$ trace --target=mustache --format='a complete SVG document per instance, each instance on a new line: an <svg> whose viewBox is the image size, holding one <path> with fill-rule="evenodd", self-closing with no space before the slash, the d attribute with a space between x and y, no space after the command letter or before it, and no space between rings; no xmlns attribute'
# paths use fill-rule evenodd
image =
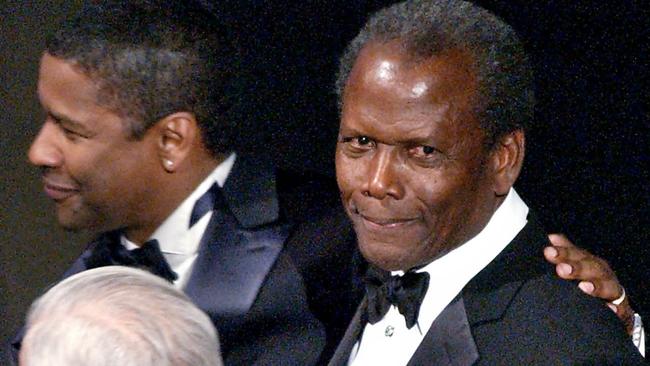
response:
<svg viewBox="0 0 650 366"><path fill-rule="evenodd" d="M44 183L48 186L61 190L79 190L79 184L71 178L64 175L50 168L45 167L41 169L41 176Z"/></svg>

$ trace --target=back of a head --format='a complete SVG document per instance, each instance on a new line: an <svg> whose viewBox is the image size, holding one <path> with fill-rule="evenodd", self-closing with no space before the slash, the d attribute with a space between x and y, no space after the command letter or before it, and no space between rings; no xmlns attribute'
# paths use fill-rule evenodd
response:
<svg viewBox="0 0 650 366"><path fill-rule="evenodd" d="M214 154L230 150L230 139L236 128L225 116L230 105L228 89L231 84L236 53L224 28L216 17L194 0L107 0L103 1L85 1L78 13L62 22L56 31L47 38L45 52L71 63L95 82L99 88L99 104L118 114L128 122L127 128L135 138L140 138L148 128L167 115L177 112L190 112L197 118L206 148Z"/></svg>
<svg viewBox="0 0 650 366"><path fill-rule="evenodd" d="M29 313L20 356L21 366L53 366L58 365L79 366L83 365L106 366L110 365L133 366L209 366L222 365L217 334L209 318L190 301L186 296L162 279L143 271L126 267L112 266L89 270L68 278L55 286L33 304Z"/></svg>

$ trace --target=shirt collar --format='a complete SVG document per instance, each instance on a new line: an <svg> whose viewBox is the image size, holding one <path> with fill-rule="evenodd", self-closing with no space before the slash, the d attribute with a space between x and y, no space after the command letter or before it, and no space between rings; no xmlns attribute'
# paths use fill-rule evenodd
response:
<svg viewBox="0 0 650 366"><path fill-rule="evenodd" d="M154 239L158 240L162 253L183 254L193 254L198 248L198 243L184 241L179 239L186 237L189 230L188 224L195 202L205 193L210 189L215 182L221 187L223 187L231 171L236 159L236 154L232 153L209 174L196 188L167 218L153 233L149 239ZM121 240L123 245L129 250L138 247L122 234Z"/></svg>
<svg viewBox="0 0 650 366"><path fill-rule="evenodd" d="M430 326L442 309L458 294L469 281L492 261L516 236L527 223L528 207L512 187L503 203L499 206L486 225L477 235L462 245L436 260L417 270L417 272L428 272L432 279L422 304L422 309L433 307L435 311L420 310L419 324ZM401 271L392 274L404 274ZM426 319L430 315L432 319Z"/></svg>
<svg viewBox="0 0 650 366"><path fill-rule="evenodd" d="M498 207L486 225L475 237L434 261L420 268L415 272L422 272L438 266L442 263L457 264L458 268L479 267L477 272L471 275L470 279L490 262L505 248L526 224L529 209L514 189L510 188L504 202ZM403 275L404 271L392 271L392 275Z"/></svg>

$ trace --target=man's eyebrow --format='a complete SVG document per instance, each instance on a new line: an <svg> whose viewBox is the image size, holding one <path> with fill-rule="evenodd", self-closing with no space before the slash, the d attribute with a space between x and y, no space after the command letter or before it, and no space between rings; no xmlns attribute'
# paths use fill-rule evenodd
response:
<svg viewBox="0 0 650 366"><path fill-rule="evenodd" d="M47 115L51 117L57 121L59 123L65 124L69 126L74 127L85 129L85 128L84 124L69 117L65 115L61 114L48 110L46 110Z"/></svg>
<svg viewBox="0 0 650 366"><path fill-rule="evenodd" d="M46 111L47 115L52 118L56 121L55 123L66 129L72 130L80 134L85 135L88 137L95 135L95 133L91 130L87 124L75 120L65 115L60 114L50 111Z"/></svg>
<svg viewBox="0 0 650 366"><path fill-rule="evenodd" d="M434 135L428 135L424 136L420 135L416 136L411 136L405 135L398 138L397 142L404 145L425 145L429 146L438 145L435 141Z"/></svg>

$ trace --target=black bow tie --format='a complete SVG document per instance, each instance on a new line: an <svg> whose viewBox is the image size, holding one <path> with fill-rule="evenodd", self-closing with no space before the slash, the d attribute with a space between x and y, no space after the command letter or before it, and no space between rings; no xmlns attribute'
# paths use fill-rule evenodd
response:
<svg viewBox="0 0 650 366"><path fill-rule="evenodd" d="M388 272L382 271L372 266L368 269L366 277L367 313L369 323L374 324L381 320L388 311L391 305L395 305L403 316L409 329L417 323L418 316L421 303L427 291L429 282L429 274L425 272L418 273L410 271L401 276L390 276Z"/></svg>
<svg viewBox="0 0 650 366"><path fill-rule="evenodd" d="M119 234L115 232L107 234L97 242L89 257L84 260L88 269L112 265L120 265L139 268L146 270L171 282L177 279L177 274L172 270L162 254L157 240L149 240L140 247L133 250L128 250L120 243Z"/></svg>

